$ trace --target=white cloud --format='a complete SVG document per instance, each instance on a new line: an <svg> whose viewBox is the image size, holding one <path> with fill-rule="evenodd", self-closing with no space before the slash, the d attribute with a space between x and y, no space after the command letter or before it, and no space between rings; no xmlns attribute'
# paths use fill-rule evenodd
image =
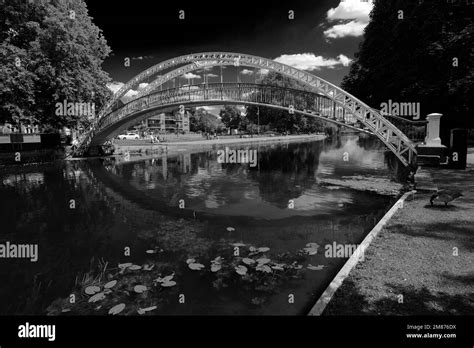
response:
<svg viewBox="0 0 474 348"><path fill-rule="evenodd" d="M120 88L124 86L124 83L115 81L111 82L106 84L107 88L108 88L115 94Z"/></svg>
<svg viewBox="0 0 474 348"><path fill-rule="evenodd" d="M269 70L267 69L259 69L258 71L258 75L265 75L269 73Z"/></svg>
<svg viewBox="0 0 474 348"><path fill-rule="evenodd" d="M369 22L369 15L372 9L373 5L373 1L350 0L346 0L340 2L336 8L331 8L327 13L327 18L329 21L340 20L354 19L358 20L362 22Z"/></svg>
<svg viewBox="0 0 474 348"><path fill-rule="evenodd" d="M338 65L347 66L351 60L347 57L341 54L336 59L332 58L327 59L322 56L317 56L312 53L302 53L304 54L299 54L283 55L275 59L275 61L292 66L298 69L305 70L319 70L323 67L333 68Z"/></svg>
<svg viewBox="0 0 474 348"><path fill-rule="evenodd" d="M126 92L126 93L123 97L127 99L128 98L130 98L136 96L139 92L137 90L131 89L130 90Z"/></svg>
<svg viewBox="0 0 474 348"><path fill-rule="evenodd" d="M325 38L339 38L351 36L355 37L362 36L364 32L364 28L366 27L367 23L363 23L356 20L354 20L347 23L334 25L330 28L324 31Z"/></svg>
<svg viewBox="0 0 474 348"><path fill-rule="evenodd" d="M339 54L337 57L339 61L340 61L342 65L346 67L347 66L351 63L352 60L346 56L342 54Z"/></svg>
<svg viewBox="0 0 474 348"><path fill-rule="evenodd" d="M219 75L211 73L210 73L205 76L209 77L219 77Z"/></svg>
<svg viewBox="0 0 474 348"><path fill-rule="evenodd" d="M338 22L328 29L324 31L324 37L333 39L352 36L355 37L362 36L365 28L370 20L369 15L373 7L373 1L371 0L364 1L358 0L341 0L339 4L336 8L332 8L328 10L326 18L328 22Z"/></svg>
<svg viewBox="0 0 474 348"><path fill-rule="evenodd" d="M146 56L148 55L144 56L136 56L132 57L132 60L138 60L151 59L155 58L151 55Z"/></svg>
<svg viewBox="0 0 474 348"><path fill-rule="evenodd" d="M149 85L149 83L140 83L138 86L138 90L139 90L143 89Z"/></svg>
<svg viewBox="0 0 474 348"><path fill-rule="evenodd" d="M202 76L191 73L185 73L187 74L183 74L182 77L188 79L201 79L201 77Z"/></svg>
<svg viewBox="0 0 474 348"><path fill-rule="evenodd" d="M240 74L247 75L252 75L254 73L253 70L246 69L242 69L244 70L240 71Z"/></svg>
<svg viewBox="0 0 474 348"><path fill-rule="evenodd" d="M128 102L128 101L139 93L138 90L130 89L119 99L123 101L124 102ZM124 86L124 83L116 81L107 84L107 86L114 94L118 92L118 90Z"/></svg>

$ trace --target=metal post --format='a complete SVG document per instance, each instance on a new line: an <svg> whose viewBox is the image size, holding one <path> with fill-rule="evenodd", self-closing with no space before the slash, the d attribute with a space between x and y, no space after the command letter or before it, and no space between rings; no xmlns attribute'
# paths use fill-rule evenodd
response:
<svg viewBox="0 0 474 348"><path fill-rule="evenodd" d="M259 136L260 125L259 120L259 106L257 106L257 117L258 121L257 132Z"/></svg>

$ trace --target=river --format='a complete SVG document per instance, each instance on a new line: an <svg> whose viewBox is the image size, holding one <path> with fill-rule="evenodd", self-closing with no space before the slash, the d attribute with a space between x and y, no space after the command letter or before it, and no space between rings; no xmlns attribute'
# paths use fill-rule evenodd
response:
<svg viewBox="0 0 474 348"><path fill-rule="evenodd" d="M38 260L7 258L0 259L0 314L106 314L113 305L125 303L123 314L137 315L137 308L154 308L146 314L170 315L189 314L239 314L258 315L277 314L294 315L306 313L345 262L346 257L328 257L324 251L334 245L357 245L395 201L396 197L358 189L341 184L353 180L390 187L396 175L387 160L384 147L376 140L348 136L320 141L283 144L228 146L228 150L248 149L256 152L256 163L219 163L217 145L213 150L129 161L109 160L66 161L21 167L0 168L0 218L2 222L0 243L38 245ZM96 302L88 302L90 295L83 294L86 287L97 284L104 293L104 284L113 280L119 281ZM138 265L137 269L118 267L118 263Z"/></svg>

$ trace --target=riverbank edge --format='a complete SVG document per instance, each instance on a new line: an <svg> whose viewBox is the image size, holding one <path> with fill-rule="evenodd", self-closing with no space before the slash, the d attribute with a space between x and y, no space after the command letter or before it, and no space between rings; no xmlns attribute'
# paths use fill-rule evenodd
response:
<svg viewBox="0 0 474 348"><path fill-rule="evenodd" d="M418 170L416 176L416 195L405 202L405 206L392 216L366 252L363 262L359 262L335 293L321 315L328 316L391 315L400 316L423 315L469 315L473 313L474 305L474 288L472 266L474 236L471 231L474 221L474 199L474 155L467 159L467 168L463 170L442 168L423 167ZM430 205L430 198L433 192L442 189L457 190L464 195L446 206L441 202Z"/></svg>
<svg viewBox="0 0 474 348"><path fill-rule="evenodd" d="M274 137L248 138L218 139L216 140L201 140L181 142L176 142L162 143L154 145L115 145L117 152L114 156L120 155L127 151L131 152L159 150L165 150L161 153L170 156L186 152L198 152L200 151L214 148L215 146L228 145L232 146L237 145L266 144L320 141L326 139L327 135L317 134L315 135L278 136Z"/></svg>
<svg viewBox="0 0 474 348"><path fill-rule="evenodd" d="M353 269L359 262L374 239L379 233L391 218L398 210L398 209L403 207L403 203L409 196L413 196L417 191L409 191L404 193L382 218L373 229L369 232L353 254L346 262L308 313L307 316L320 316L324 311L336 292Z"/></svg>
<svg viewBox="0 0 474 348"><path fill-rule="evenodd" d="M192 144L192 142L180 143L171 143L156 145L152 145L156 148L161 147L159 148L165 151L157 152L148 152L144 151L138 152L138 148L141 148L145 150L150 150L149 145L137 145L135 151L129 153L130 155L128 159L125 158L125 152L119 152L113 155L108 156L81 158L72 158L66 159L70 161L94 159L113 158L119 163L127 162L126 163L134 162L156 158L160 158L164 156L171 157L183 154L190 154L213 149L217 146L225 145L232 146L242 145L243 146L255 144L260 145L283 144L287 143L321 141L325 140L328 136L324 135L313 135L309 136L305 136L295 136L273 137L254 139L242 139L238 138L226 141L227 142L219 142L219 140L207 140L199 141L201 144Z"/></svg>
<svg viewBox="0 0 474 348"><path fill-rule="evenodd" d="M327 135L317 134L315 135L281 136L273 137L251 138L239 138L219 140L200 140L184 142L175 142L154 144L140 145L117 146L118 150L115 154L107 156L83 157L70 157L66 156L62 158L55 158L50 160L15 163L0 163L0 170L3 169L49 164L65 161L83 161L108 158L112 158L119 159L124 157L125 151L134 154L140 154L140 157L135 158L131 157L127 162L131 162L155 158L163 156L173 156L185 153L193 153L214 148L219 145L227 145L232 146L239 145L262 144L303 142L320 141L326 139Z"/></svg>

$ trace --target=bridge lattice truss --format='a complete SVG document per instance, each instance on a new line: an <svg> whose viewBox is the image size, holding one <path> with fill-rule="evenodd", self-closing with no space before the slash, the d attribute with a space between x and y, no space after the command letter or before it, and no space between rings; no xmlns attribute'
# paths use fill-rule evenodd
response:
<svg viewBox="0 0 474 348"><path fill-rule="evenodd" d="M180 56L157 64L141 73L125 84L104 107L99 114L97 121L90 132L81 142L77 154L82 154L91 146L99 145L115 134L118 129L122 129L133 120L137 122L153 115L152 111L169 106L186 103L198 104L202 102L211 103L238 103L264 105L280 108L288 108L293 105L297 113L313 115L305 111L311 110L310 105L299 105L298 92L293 90L281 99L275 98L271 91L278 87L261 85L261 89L255 85L251 87L247 84L236 84L232 87L225 84L211 84L182 87L156 92L156 90L166 82L186 73L211 67L229 65L250 67L274 71L298 81L311 88L314 93L313 99L321 95L331 100L335 107L343 110L348 119L355 118L358 122L351 125L346 122L341 122L346 126L370 133L377 137L407 166L413 163L416 157L415 144L399 129L374 109L340 88L312 74L266 58L237 53L215 52L209 52ZM131 89L140 83L150 81L145 89L141 90L135 99L116 110L112 111L116 103ZM335 117L330 118L327 113L316 110L322 118L334 123L340 123ZM175 66L180 66L172 71L163 72ZM268 100L266 92L272 94Z"/></svg>

